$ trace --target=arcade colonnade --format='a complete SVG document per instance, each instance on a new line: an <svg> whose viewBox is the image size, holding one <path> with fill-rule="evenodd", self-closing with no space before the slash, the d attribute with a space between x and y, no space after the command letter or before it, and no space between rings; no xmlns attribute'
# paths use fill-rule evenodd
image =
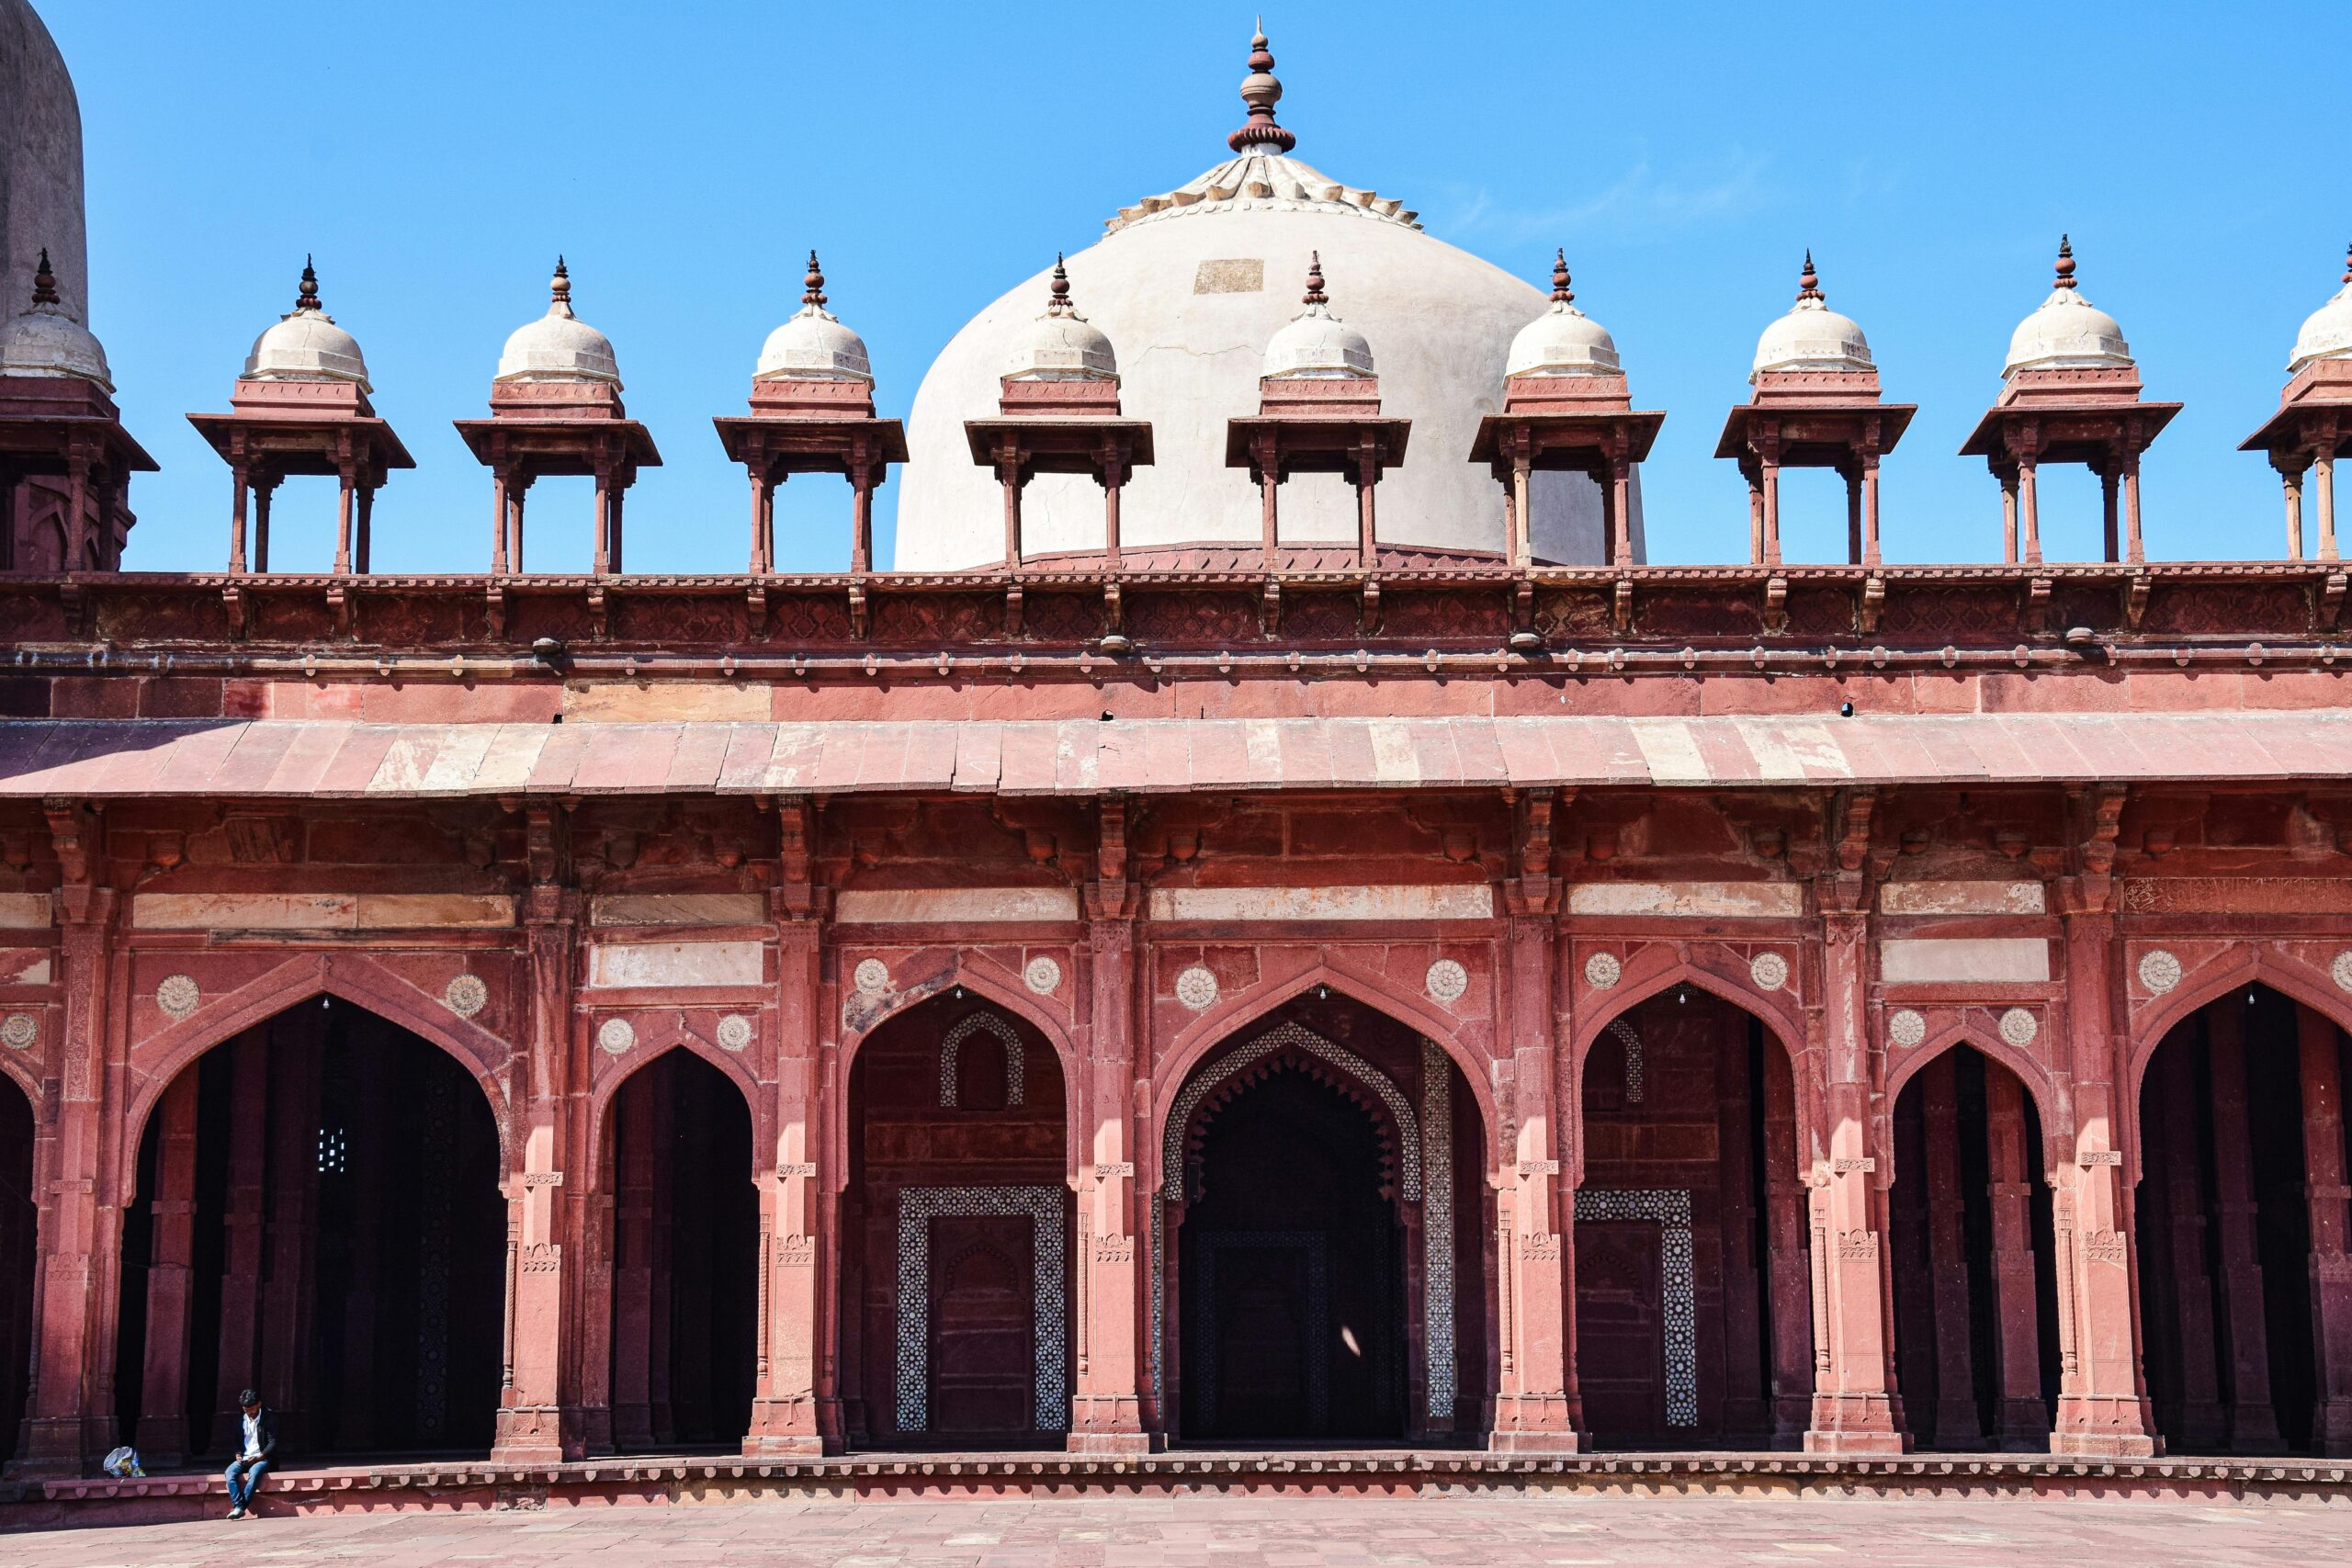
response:
<svg viewBox="0 0 2352 1568"><path fill-rule="evenodd" d="M71 879L86 809L55 810L66 886L11 900L12 941L49 945L54 1002L11 1010L0 1119L0 1328L29 1378L14 1464L21 1473L81 1471L118 1440L197 1453L222 1392L252 1377L305 1423L311 1452L487 1448L511 1463L712 1443L762 1454L1033 1442L1112 1451L1276 1436L1566 1451L1582 1446L2041 1449L2086 1455L2352 1448L2352 1317L2342 1094L2352 940L2320 931L2240 938L2116 912L2086 874L1999 890L2047 973L1937 978L1931 920L1988 885L1791 881L1783 911L1696 921L1653 897L1630 915L1566 901L1550 876L1369 888L1302 918L1286 892L1146 899L1114 856L1083 886L838 893L793 874L765 894L582 895L548 873L513 900L472 897L473 921L390 929L364 947L232 924L240 895L128 894ZM1542 799L1518 805L1522 852L1544 832ZM530 842L552 842L559 807L528 807ZM422 1207L447 1245L386 1217ZM815 807L786 804L787 855Z"/></svg>

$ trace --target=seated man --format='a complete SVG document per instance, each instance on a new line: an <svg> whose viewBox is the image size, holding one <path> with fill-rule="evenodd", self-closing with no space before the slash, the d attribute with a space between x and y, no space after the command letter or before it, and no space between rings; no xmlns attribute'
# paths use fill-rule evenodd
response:
<svg viewBox="0 0 2352 1568"><path fill-rule="evenodd" d="M232 1508L228 1517L232 1519L250 1517L249 1504L269 1468L277 1439L274 1415L262 1404L257 1391L247 1389L240 1393L237 1400L242 1413L240 1450L224 1472Z"/></svg>

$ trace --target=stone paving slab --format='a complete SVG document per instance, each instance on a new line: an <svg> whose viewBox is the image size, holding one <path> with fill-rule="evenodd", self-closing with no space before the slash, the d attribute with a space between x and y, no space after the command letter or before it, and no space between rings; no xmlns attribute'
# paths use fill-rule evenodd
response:
<svg viewBox="0 0 2352 1568"><path fill-rule="evenodd" d="M1406 1568L1452 1564L1595 1568L1851 1562L1877 1568L2023 1568L2034 1562L2125 1568L2256 1564L2275 1568L2352 1562L2352 1505L2067 1499L2010 1500L1636 1497L1515 1494L1340 1500L1217 1496L917 1503L781 1499L749 1505L617 1507L548 1512L335 1514L125 1528L97 1527L8 1537L0 1555L13 1568L259 1568L277 1563L329 1563L368 1568L488 1562L509 1568L726 1563L789 1568Z"/></svg>

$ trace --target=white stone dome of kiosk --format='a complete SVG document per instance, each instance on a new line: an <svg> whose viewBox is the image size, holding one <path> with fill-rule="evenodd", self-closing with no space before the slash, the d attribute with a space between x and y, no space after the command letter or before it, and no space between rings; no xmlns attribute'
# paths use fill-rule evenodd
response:
<svg viewBox="0 0 2352 1568"><path fill-rule="evenodd" d="M564 259L559 255L551 284L549 307L544 314L515 330L505 341L493 379L497 382L594 382L617 388L622 385L613 344L604 333L576 318L571 300L571 285Z"/></svg>
<svg viewBox="0 0 2352 1568"><path fill-rule="evenodd" d="M1125 417L1151 422L1157 459L1125 479L1121 543L1130 554L1194 546L1256 546L1261 502L1246 470L1226 467L1227 421L1256 412L1269 350L1299 314L1295 284L1318 251L1343 283L1346 327L1377 346L1384 412L1413 421L1411 456L1379 481L1382 545L1500 553L1504 543L1503 487L1467 457L1482 415L1500 412L1506 361L1521 330L1546 310L1546 296L1518 277L1426 233L1401 202L1341 184L1288 155L1295 139L1272 118L1281 90L1261 38L1242 92L1251 118L1229 139L1236 154L1185 186L1121 209L1097 244L1066 258L1069 280L1091 325L1115 344ZM972 459L964 423L997 415L1002 376L1031 332L1049 277L1023 277L962 327L931 366L913 401L898 513L896 567L922 571L981 567L1002 559L1002 491L997 478ZM1024 491L1024 554L1098 551L1103 544L1102 491L1085 476L1038 475ZM1598 562L1603 555L1599 490L1581 474L1542 474L1533 506L1540 558ZM1349 544L1358 529L1355 500L1343 488L1293 485L1283 497L1284 544Z"/></svg>
<svg viewBox="0 0 2352 1568"><path fill-rule="evenodd" d="M2117 320L2083 298L2074 276L2075 266L2069 238L2063 235L2052 292L2014 331L2003 373L2005 378L2019 370L2128 368L2136 366Z"/></svg>
<svg viewBox="0 0 2352 1568"><path fill-rule="evenodd" d="M2299 372L2314 361L2352 357L2352 250L2348 250L2342 288L2301 324L2289 364L2290 372Z"/></svg>
<svg viewBox="0 0 2352 1568"><path fill-rule="evenodd" d="M320 301L317 274L307 256L295 309L256 337L240 380L339 381L356 384L363 392L372 391L365 361L356 339L325 312Z"/></svg>

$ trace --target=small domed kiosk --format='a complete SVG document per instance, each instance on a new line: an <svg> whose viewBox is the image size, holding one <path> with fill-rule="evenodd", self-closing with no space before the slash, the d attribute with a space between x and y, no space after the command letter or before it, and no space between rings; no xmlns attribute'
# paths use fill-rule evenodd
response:
<svg viewBox="0 0 2352 1568"><path fill-rule="evenodd" d="M1783 468L1833 468L1847 481L1849 563L1876 565L1880 559L1878 488L1880 459L1895 446L1916 412L1916 405L1885 405L1867 340L1856 321L1829 309L1808 249L1794 305L1765 328L1751 369L1752 400L1731 410L1714 456L1737 461L1749 487L1751 562L1776 565L1781 560L1778 479Z"/></svg>
<svg viewBox="0 0 2352 1568"><path fill-rule="evenodd" d="M249 494L254 507L253 571L270 570L270 502L277 486L289 476L334 476L340 485L333 571L336 576L369 570L373 496L391 470L415 467L402 443L371 406L368 372L357 341L323 310L315 268L307 255L294 309L259 334L235 383L229 414L190 414L190 421L232 468L234 490L229 571L247 571L246 521Z"/></svg>
<svg viewBox="0 0 2352 1568"><path fill-rule="evenodd" d="M492 574L520 573L524 569L525 497L537 478L555 476L593 476L595 487L593 572L601 577L623 570L625 496L640 468L660 466L662 458L646 427L626 416L616 360L610 340L574 314L568 267L559 255L546 313L510 334L499 361L491 393L491 419L453 422L470 450L494 475Z"/></svg>
<svg viewBox="0 0 2352 1568"><path fill-rule="evenodd" d="M2318 559L2340 558L2336 527L2335 474L2336 458L2352 449L2352 249L2348 247L2341 288L2305 321L2297 337L2278 412L2243 444L2240 449L2266 451L2280 475L2284 491L2288 557L2301 559L2304 554L2303 496L2306 473L2312 481Z"/></svg>
<svg viewBox="0 0 2352 1568"><path fill-rule="evenodd" d="M119 570L132 517L128 505L129 475L158 467L120 423L107 359L97 341L66 308L45 249L33 266L29 305L0 324L0 502L8 514L0 524L0 570L70 571Z"/></svg>
<svg viewBox="0 0 2352 1568"><path fill-rule="evenodd" d="M2075 275L2076 266L2068 237L2062 236L2051 294L2013 332L2001 393L1961 448L1961 456L1983 456L2003 487L2005 560L2032 564L2042 560L2036 479L2038 467L2046 462L2082 464L2099 475L2103 484L2105 560L2143 562L2138 475L2143 453L2183 405L2144 401L2137 366L2115 319L2082 297Z"/></svg>

